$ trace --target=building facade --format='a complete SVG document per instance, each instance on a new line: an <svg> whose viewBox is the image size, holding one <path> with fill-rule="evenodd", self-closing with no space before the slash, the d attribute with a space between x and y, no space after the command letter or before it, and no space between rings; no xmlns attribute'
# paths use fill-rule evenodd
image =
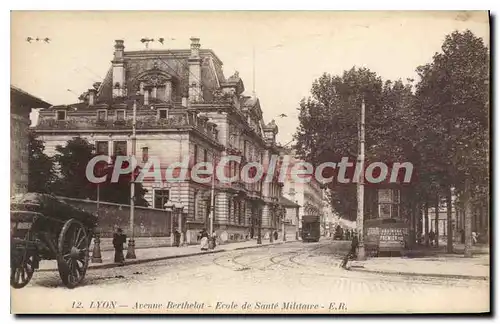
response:
<svg viewBox="0 0 500 324"><path fill-rule="evenodd" d="M24 193L28 191L29 173L28 164L29 166L29 140L28 133L30 125L30 114L32 109L50 107L50 104L16 87L11 85L10 90L11 99L10 130L11 142L10 146L11 166L11 186L10 188L11 196L18 193Z"/></svg>
<svg viewBox="0 0 500 324"><path fill-rule="evenodd" d="M323 225L321 228L323 232L325 222L323 210L323 190L318 181L316 181L314 177L311 177L310 181L303 182L295 181L292 177L287 176L284 183L283 190L283 196L299 205L299 229L301 226L302 216L309 215L320 216L321 222ZM284 149L281 153L282 156L288 155L288 159L289 171L298 163L304 162L295 157L294 151Z"/></svg>
<svg viewBox="0 0 500 324"><path fill-rule="evenodd" d="M175 178L182 172L188 176L180 180L164 177L160 180L145 178L142 184L147 191L146 198L151 208L162 209L173 203L182 210L174 226L179 228L183 235L182 240L187 243L195 243L202 228L209 229L213 197L214 229L221 241L236 241L256 237L260 227L262 238L278 228L280 187L276 177L269 183L262 182L246 183L240 179L229 183L218 181L194 181L190 173L194 165L201 162L219 163L228 155L241 157L241 164L233 161L225 165L224 172L228 175L239 175L248 163L255 162L263 163L277 153L276 136L278 129L274 122L264 123L259 98L244 95L244 83L237 73L226 79L222 70L222 62L211 49L201 49L199 38L191 38L190 50L166 50L125 51L123 40L116 40L110 69L102 83L97 83L80 97L81 101L76 104L53 106L40 112L36 131L40 138L45 141L46 153L53 156L57 145L63 145L73 137L80 136L95 145L96 152L106 155L132 155L134 143L131 136L135 110L136 139L135 144L135 157L141 167L149 167L150 161L159 160L162 175L172 165L177 164Z"/></svg>

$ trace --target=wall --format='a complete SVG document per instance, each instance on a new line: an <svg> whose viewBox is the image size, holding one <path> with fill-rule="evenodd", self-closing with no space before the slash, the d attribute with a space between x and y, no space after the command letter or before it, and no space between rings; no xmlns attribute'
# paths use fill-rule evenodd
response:
<svg viewBox="0 0 500 324"><path fill-rule="evenodd" d="M20 116L11 113L11 130L10 134L11 138L10 144L11 154L11 185L10 189L12 195L16 193L23 193L28 191L28 175L29 153L29 145L28 134L29 120Z"/></svg>
<svg viewBox="0 0 500 324"><path fill-rule="evenodd" d="M163 210L140 207L136 207L134 216L135 232L135 237L161 237L170 236L170 213ZM111 237L116 224L122 228L127 235L130 236L129 228L130 208L128 205L122 205L111 203L100 202L99 213L99 227L102 237ZM88 212L95 213L97 209L96 206L96 201L76 199L72 198L58 197L72 205L82 209Z"/></svg>

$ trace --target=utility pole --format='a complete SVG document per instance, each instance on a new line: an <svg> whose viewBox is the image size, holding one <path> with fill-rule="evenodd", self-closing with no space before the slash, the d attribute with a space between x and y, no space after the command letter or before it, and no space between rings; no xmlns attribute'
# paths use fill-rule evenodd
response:
<svg viewBox="0 0 500 324"><path fill-rule="evenodd" d="M252 50L252 61L253 65L252 74L253 79L252 82L253 82L252 87L252 93L254 97L256 95L255 86L255 69L256 71L255 62L255 45L253 45Z"/></svg>
<svg viewBox="0 0 500 324"><path fill-rule="evenodd" d="M364 170L365 148L365 102L363 97L361 107L361 119L360 123L359 146L358 165L359 171L357 185L357 226L359 247L358 248L358 260L365 260L364 235Z"/></svg>
<svg viewBox="0 0 500 324"><path fill-rule="evenodd" d="M131 184L130 191L131 195L130 200L130 235L126 257L128 259L136 259L135 249L134 228L134 223L135 201L135 172L133 163L136 153L136 119L137 103L137 99L134 99L133 108L132 137L131 135L132 148L130 164L132 168L131 173Z"/></svg>
<svg viewBox="0 0 500 324"><path fill-rule="evenodd" d="M211 194L210 203L211 201L210 210L209 225L210 241L213 237L214 225L214 217L215 205L214 201L215 195L215 186L216 168L215 163L216 159L215 150L213 153L213 164L214 162L212 175L211 190Z"/></svg>
<svg viewBox="0 0 500 324"><path fill-rule="evenodd" d="M280 208L281 212L282 228L282 241L286 242L286 231L285 233L286 228L285 225L286 211L282 205Z"/></svg>

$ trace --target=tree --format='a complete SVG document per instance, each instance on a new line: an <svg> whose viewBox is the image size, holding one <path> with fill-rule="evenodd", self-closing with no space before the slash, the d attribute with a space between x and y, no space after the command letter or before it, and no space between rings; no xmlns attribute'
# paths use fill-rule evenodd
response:
<svg viewBox="0 0 500 324"><path fill-rule="evenodd" d="M45 146L43 141L36 138L33 132L29 132L29 148L28 181L28 192L50 193L52 188L51 187L56 178L53 159L47 156L44 152Z"/></svg>
<svg viewBox="0 0 500 324"><path fill-rule="evenodd" d="M57 194L64 196L83 199L97 199L97 185L88 180L86 174L86 169L89 161L97 155L94 152L94 146L84 139L76 137L67 142L66 146L57 146L55 158L60 167L61 178L57 182L56 186L57 190ZM117 182L112 182L111 179L113 173L116 158L112 157L109 167L106 162L101 162L96 164L93 171L96 176L106 176L106 182L99 184L100 198L101 201L123 204L130 204L130 186L131 172L120 175ZM140 183L136 183L135 194L135 203L139 206L149 206L144 197L146 191ZM126 168L128 162L124 162L122 169ZM138 174L140 168L136 167L135 174ZM102 174L99 174L98 169L104 170Z"/></svg>
<svg viewBox="0 0 500 324"><path fill-rule="evenodd" d="M94 146L84 139L80 137L75 137L67 142L65 146L60 145L56 146L55 160L59 167L60 178L58 180L55 185L55 190L58 195L75 198L86 199L91 199L95 198L95 191L86 176L86 170L88 162L92 159L93 156Z"/></svg>
<svg viewBox="0 0 500 324"><path fill-rule="evenodd" d="M130 204L130 184L132 172L121 174L120 175L117 182L111 182L115 166L116 157L115 156L111 158L111 163L103 175L107 176L106 182L100 185L100 200L122 204ZM147 192L141 183L135 183L135 205L147 207L149 204L144 197ZM122 164L121 169L128 169L129 164L126 160ZM140 167L136 167L134 171L134 177L136 178L140 171Z"/></svg>
<svg viewBox="0 0 500 324"><path fill-rule="evenodd" d="M488 86L489 74L489 52L481 39L468 30L462 33L458 31L446 36L441 52L434 55L432 63L422 66L417 69L421 79L417 87L415 108L420 112L419 123L422 128L422 138L418 145L423 157L422 162L428 166L432 166L426 175L428 183L433 182L435 187L439 187L438 192L443 192L449 202L449 192L453 186L461 197L466 210L471 211L470 203L475 197L488 198L489 172L489 104L488 100L489 92ZM469 211L466 215L466 255L470 255L470 245L471 227L467 218L471 216ZM451 239L447 247L451 250Z"/></svg>
<svg viewBox="0 0 500 324"><path fill-rule="evenodd" d="M411 146L407 149L407 132L408 124L411 119L408 115L413 98L410 84L405 84L399 80L395 82L388 81L384 83L381 78L366 68L353 68L339 76L332 76L326 73L312 83L311 96L302 100L299 109L299 128L295 135L296 143L295 148L299 156L305 160L317 165L324 162L340 162L342 157L348 157L350 162L355 162L358 154L358 129L361 100L364 99L366 104L366 160L390 162L401 160L407 152L411 152ZM355 183L339 184L334 181L329 184L331 206L344 218L351 220L356 219L356 206ZM352 177L353 168L347 172Z"/></svg>

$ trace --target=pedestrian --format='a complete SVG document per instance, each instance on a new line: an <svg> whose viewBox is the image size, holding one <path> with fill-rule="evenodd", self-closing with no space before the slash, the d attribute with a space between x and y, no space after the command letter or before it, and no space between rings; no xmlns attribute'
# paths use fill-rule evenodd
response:
<svg viewBox="0 0 500 324"><path fill-rule="evenodd" d="M201 250L203 251L207 251L208 249L208 242L209 236L207 231L205 230L207 229L202 229L202 231L200 231L201 243L200 241Z"/></svg>
<svg viewBox="0 0 500 324"><path fill-rule="evenodd" d="M431 246L434 246L435 238L435 234L433 230L431 230L429 234L429 237Z"/></svg>
<svg viewBox="0 0 500 324"><path fill-rule="evenodd" d="M174 232L174 244L177 248L178 247L180 246L180 242L181 234L177 228L176 228Z"/></svg>
<svg viewBox="0 0 500 324"><path fill-rule="evenodd" d="M472 232L472 242L474 245L477 244L478 238L478 234L476 232Z"/></svg>
<svg viewBox="0 0 500 324"><path fill-rule="evenodd" d="M123 245L125 244L126 240L126 236L123 232L121 228L117 227L116 226L113 236L113 245L115 250L114 261L114 262L119 264L122 265L124 264Z"/></svg>
<svg viewBox="0 0 500 324"><path fill-rule="evenodd" d="M341 264L341 267L345 269L347 269L347 264L349 260L349 259L353 259L356 257L359 244L358 238L356 233L354 233L353 232L352 237L351 247L349 251L345 256Z"/></svg>
<svg viewBox="0 0 500 324"><path fill-rule="evenodd" d="M212 238L211 236L212 244L211 249L215 249L216 245L216 240L217 236L215 232L213 233L212 234Z"/></svg>

